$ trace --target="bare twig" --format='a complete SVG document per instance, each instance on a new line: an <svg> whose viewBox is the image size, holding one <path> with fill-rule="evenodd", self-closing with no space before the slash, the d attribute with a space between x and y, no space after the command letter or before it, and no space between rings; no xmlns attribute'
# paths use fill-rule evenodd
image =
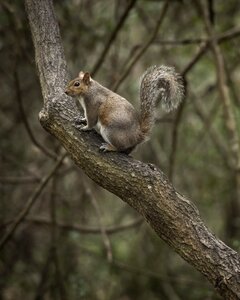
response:
<svg viewBox="0 0 240 300"><path fill-rule="evenodd" d="M195 44L199 44L206 43L208 40L205 38L184 38L186 39L176 40L157 40L153 42L156 44L158 44L162 46L165 45L169 46L170 45L174 46L178 45L182 46Z"/></svg>
<svg viewBox="0 0 240 300"><path fill-rule="evenodd" d="M156 25L150 37L146 42L136 54L132 59L131 62L127 66L125 70L113 87L113 91L117 91L117 90L121 84L128 75L133 67L137 62L140 58L146 51L153 42L155 39L166 14L169 5L169 1L167 0L163 5L160 15L156 23Z"/></svg>
<svg viewBox="0 0 240 300"><path fill-rule="evenodd" d="M234 72L237 67L238 69L238 65L234 60L234 66L231 66L231 70L226 63L225 68L227 80L228 85L231 92L232 97L235 105L239 107L240 107L240 95L236 89L236 87L233 80L232 75Z"/></svg>
<svg viewBox="0 0 240 300"><path fill-rule="evenodd" d="M155 40L154 43L162 45L174 45L172 46L180 45L199 44L205 44L209 43L209 38L185 38L187 39L177 40ZM222 42L236 37L240 35L240 29L239 27L235 27L231 29L224 32L225 33L219 34L216 37L216 39L220 42Z"/></svg>
<svg viewBox="0 0 240 300"><path fill-rule="evenodd" d="M24 176L26 177L20 176L22 177L17 177L3 176L5 177L0 177L0 183L9 184L14 184L12 185L19 184L23 184L36 183L40 181L40 179L35 177L30 177Z"/></svg>
<svg viewBox="0 0 240 300"><path fill-rule="evenodd" d="M171 181L173 178L173 176L175 164L175 158L177 149L178 141L178 134L179 126L181 122L183 113L186 103L186 101L183 101L180 106L177 112L173 126L172 133L172 145L170 154L169 159L169 170L168 174ZM184 79L196 64L199 61L209 48L210 44L210 40L208 39L207 38L207 42L200 47L197 52L190 61L185 67L182 72ZM234 38L240 35L240 28L236 27L231 29L220 35L217 38L219 42L223 42L230 39Z"/></svg>
<svg viewBox="0 0 240 300"><path fill-rule="evenodd" d="M148 35L149 32L151 32L153 25L154 20L150 19L147 13L145 8L140 5L139 6L139 2L136 6L136 11L140 20L141 20L143 25L145 29L145 31Z"/></svg>
<svg viewBox="0 0 240 300"><path fill-rule="evenodd" d="M217 41L214 30L210 21L207 8L205 1L201 1L200 9L203 16L206 29L208 35L210 40L210 44L215 60L218 88L220 100L222 101L224 114L225 126L228 136L229 150L231 154L231 165L234 172L235 181L236 187L236 195L234 203L235 213L237 210L237 216L240 212L240 144L236 120L228 89L223 55ZM234 229L236 235L237 228ZM199 5L198 1L196 5Z"/></svg>
<svg viewBox="0 0 240 300"><path fill-rule="evenodd" d="M172 141L171 150L169 158L169 166L168 175L171 181L173 178L174 170L176 157L178 142L178 138L179 126L182 119L183 114L186 103L186 100L182 102L181 103L177 111L175 119L173 124L172 135ZM208 44L206 43L199 48L197 52L192 58L188 64L186 65L181 74L182 74L183 78L185 79L188 73L195 65L206 51L208 47ZM187 93L187 88L186 90L186 95Z"/></svg>
<svg viewBox="0 0 240 300"><path fill-rule="evenodd" d="M146 44L142 45L143 46L138 45L138 48L140 48L136 54L132 59L129 59L129 63L126 64L127 66L125 70L118 80L114 85L112 88L112 90L116 91L124 80L129 74L132 68L137 62L140 58L145 52L152 43L154 42L160 26L162 22L168 7L168 2L166 2L165 5L162 10L161 14L154 31L153 32ZM182 73L183 77L185 77L195 64L201 58L208 48L209 46L209 39L205 39L205 42L203 39L203 44L193 58L187 65L183 70ZM219 41L223 42L224 41L234 38L240 35L240 29L239 27L235 27L230 30L229 30L218 36ZM180 115L181 113L181 108L180 106L179 113ZM180 123L180 121L181 117L182 116L178 117ZM184 106L184 104L181 105Z"/></svg>
<svg viewBox="0 0 240 300"><path fill-rule="evenodd" d="M212 140L212 141L219 153L222 157L222 161L226 164L228 168L230 167L228 150L224 142L218 132L211 124L213 120L213 116L210 117L208 116L204 106L200 100L199 96L193 94L192 97L194 106L198 115L203 122L205 126L204 128L204 132L209 134ZM216 112L217 108L218 107L214 107L214 113Z"/></svg>
<svg viewBox="0 0 240 300"><path fill-rule="evenodd" d="M204 43L206 44L201 45L199 49L198 49L196 53L189 62L184 68L181 73L184 78L186 78L187 75L195 65L205 53L208 48L209 44L208 43Z"/></svg>
<svg viewBox="0 0 240 300"><path fill-rule="evenodd" d="M57 227L62 230L75 231L81 234L101 234L101 229L99 228L85 226L77 224L67 224L59 221L55 223ZM139 226L144 222L143 218L139 217L141 218L137 218L134 220L125 224L116 226L105 227L105 232L109 235L114 234L131 229L135 228ZM36 225L41 225L50 226L52 225L52 221L48 219L36 217L32 217L30 216L31 217L26 217L23 222L27 222L32 223ZM6 223L3 225L6 226L11 223L14 221L10 221Z"/></svg>
<svg viewBox="0 0 240 300"><path fill-rule="evenodd" d="M46 284L50 267L52 260L52 255L51 250L50 248L47 254L46 259L46 260L44 264L43 268L41 272L41 277L38 285L36 289L36 293L34 297L34 300L42 300L44 295L46 291Z"/></svg>
<svg viewBox="0 0 240 300"><path fill-rule="evenodd" d="M157 279L160 280L175 282L179 283L180 282L183 284L195 284L199 286L200 282L198 280L194 280L190 278L179 277L177 278L172 276L166 275L162 275L153 271L145 269L124 263L118 260L114 260L112 264L116 267L122 270L140 275L147 277L152 277Z"/></svg>
<svg viewBox="0 0 240 300"><path fill-rule="evenodd" d="M232 161L234 168L240 169L240 155L239 138L238 136L236 122L230 98L229 91L227 87L225 69L223 56L222 54L210 22L209 20L208 13L204 4L202 7L206 29L208 33L210 40L210 44L215 58L216 64L216 68L218 83L219 94L222 101L224 108L225 124L228 132L229 142L229 146L231 150L234 161Z"/></svg>
<svg viewBox="0 0 240 300"><path fill-rule="evenodd" d="M93 76L95 75L101 66L111 46L115 40L117 36L124 24L131 10L134 6L137 0L131 0L127 7L126 8L123 14L116 25L114 29L109 37L108 41L107 41L103 50L98 60L95 64L93 68L92 75Z"/></svg>
<svg viewBox="0 0 240 300"><path fill-rule="evenodd" d="M52 179L52 183L50 197L50 212L52 225L51 226L51 250L52 254L53 262L55 266L55 271L57 287L58 293L61 300L67 300L68 298L66 294L66 291L62 273L59 257L58 253L57 240L57 226L56 221L57 223L56 216L56 210L55 199L57 184L57 178L55 175Z"/></svg>
<svg viewBox="0 0 240 300"><path fill-rule="evenodd" d="M34 178L39 181L41 180L41 176L35 171L31 170L27 168L25 163L21 161L21 162L15 157L12 155L8 153L5 152L7 151L2 151L0 148L0 155L2 159L7 161L13 165L16 166L27 173L33 178Z"/></svg>
<svg viewBox="0 0 240 300"><path fill-rule="evenodd" d="M85 185L86 192L89 197L92 204L96 212L96 216L97 215L101 233L104 245L106 249L107 254L107 258L110 263L112 262L113 256L112 258L112 253L111 244L108 236L104 225L102 219L102 215L101 210L95 197L91 190L84 181L84 187Z"/></svg>
<svg viewBox="0 0 240 300"><path fill-rule="evenodd" d="M172 140L171 151L169 157L169 166L168 175L171 181L172 179L173 181L173 176L175 164L177 148L178 144L178 139L179 125L181 121L184 109L186 104L186 100L182 102L181 103L177 111L176 116L174 120L172 131ZM181 73L185 80L188 73L195 65L199 60L205 52L207 49L208 44L206 43L201 46L196 53L185 67ZM186 95L187 93L187 88L186 90Z"/></svg>
<svg viewBox="0 0 240 300"><path fill-rule="evenodd" d="M38 142L35 137L31 129L28 121L23 107L21 90L20 85L19 79L18 77L17 70L15 70L14 75L15 86L16 92L16 98L18 102L19 106L19 108L22 118L24 124L30 138L34 145L43 153L49 157L55 159L57 158L56 154L50 151Z"/></svg>
<svg viewBox="0 0 240 300"><path fill-rule="evenodd" d="M21 211L17 216L14 222L11 226L11 227L2 238L0 241L0 252L4 246L9 240L12 236L18 226L26 216L30 210L33 205L40 195L42 191L52 177L61 165L64 159L67 155L65 152L65 154L61 156L59 160L56 163L51 170L48 175L45 176L42 180L40 184L35 190L31 197L30 197Z"/></svg>

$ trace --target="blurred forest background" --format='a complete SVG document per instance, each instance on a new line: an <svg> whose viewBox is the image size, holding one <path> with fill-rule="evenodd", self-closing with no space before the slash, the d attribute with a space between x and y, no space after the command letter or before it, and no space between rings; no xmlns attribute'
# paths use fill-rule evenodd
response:
<svg viewBox="0 0 240 300"><path fill-rule="evenodd" d="M0 300L31 299L93 299L146 300L164 299L178 300L219 299L212 287L199 272L189 265L159 239L153 231L136 212L115 196L99 187L87 177L68 158L51 174L56 158L63 151L57 140L44 131L38 120L38 114L42 107L42 97L34 59L34 52L23 0L8 1L0 0L0 118L1 122L0 135ZM65 0L53 2L60 27L68 66L72 79L82 70L90 71L98 81L122 95L137 107L139 103L139 77L149 65L174 65L179 73L183 73L186 83L186 99L177 112L166 115L160 112L150 141L140 147L133 155L137 159L156 164L167 174L177 190L194 201L208 227L221 239L236 250L240 250L240 172L237 163L239 156L233 142L239 138L240 118L240 0L221 1L213 0L206 1L210 15L211 33L207 29L197 1L172 0L161 23L159 19L163 6L163 1L145 0ZM209 45L209 33L214 35L220 47L218 53L225 62L220 70L216 55ZM226 82L226 89L229 94L228 103L219 89L218 82L222 77ZM14 232L6 240L6 235L13 224L17 225ZM44 187L42 181L51 175L49 183Z"/></svg>

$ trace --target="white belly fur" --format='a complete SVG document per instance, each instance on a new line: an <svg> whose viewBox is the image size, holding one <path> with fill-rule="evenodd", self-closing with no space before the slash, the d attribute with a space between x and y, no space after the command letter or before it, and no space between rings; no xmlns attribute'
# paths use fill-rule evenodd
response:
<svg viewBox="0 0 240 300"><path fill-rule="evenodd" d="M84 115L86 119L86 108L84 100L82 97L78 97L78 100L84 111Z"/></svg>
<svg viewBox="0 0 240 300"><path fill-rule="evenodd" d="M111 144L107 137L105 128L102 125L99 119L95 127L96 131L101 135L105 142L109 143L110 144ZM84 111L84 115L87 120L86 108L84 100L82 97L79 97L78 100Z"/></svg>
<svg viewBox="0 0 240 300"><path fill-rule="evenodd" d="M78 100L83 109L84 113L84 116L87 122L88 125L88 120L87 116L85 103L83 98L82 97L78 97Z"/></svg>
<svg viewBox="0 0 240 300"><path fill-rule="evenodd" d="M105 142L109 143L110 144L111 144L107 136L106 131L104 127L101 123L99 119L96 126L95 125L97 132L98 132L100 133Z"/></svg>

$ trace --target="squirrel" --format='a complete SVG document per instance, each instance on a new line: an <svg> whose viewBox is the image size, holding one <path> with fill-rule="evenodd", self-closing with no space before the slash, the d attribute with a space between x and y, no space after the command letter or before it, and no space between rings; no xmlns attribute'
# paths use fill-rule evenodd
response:
<svg viewBox="0 0 240 300"><path fill-rule="evenodd" d="M163 109L167 112L177 108L184 96L184 86L182 76L176 73L174 67L162 66L153 66L148 68L142 76L140 87L140 113L124 98L103 86L91 78L89 72L80 72L78 77L69 82L65 91L66 94L72 97L78 97L80 103L84 111L84 117L79 122L87 124L80 129L86 131L90 130L94 128L100 133L105 142L100 147L100 151L106 152L111 151L123 152L128 154L139 144L147 140L149 136L155 120L155 114L156 106L160 103Z"/></svg>

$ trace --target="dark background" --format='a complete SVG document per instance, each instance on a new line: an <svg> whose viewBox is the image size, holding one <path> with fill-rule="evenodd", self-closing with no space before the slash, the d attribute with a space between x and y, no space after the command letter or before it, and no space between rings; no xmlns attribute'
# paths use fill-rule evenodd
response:
<svg viewBox="0 0 240 300"><path fill-rule="evenodd" d="M206 46L208 37L201 11L194 1L171 1L163 21L155 37L153 33L163 5L163 1L142 0L134 1L131 9L127 11L130 1L110 0L101 1L71 0L54 2L57 17L60 27L68 66L72 79L80 70L94 72L94 78L107 87L114 89L137 107L139 106L139 77L149 65L174 65L177 71L185 75L187 89L185 102L177 112L166 114L159 110L156 125L150 141L139 147L133 154L135 158L158 165L170 179L179 191L194 201L208 227L228 245L239 251L240 247L240 187L239 176L232 163L231 135L226 128L226 109L219 94L217 65L210 47ZM151 228L128 206L115 196L99 187L83 174L70 160L66 159L63 165L36 199L30 211L18 226L13 234L0 250L0 300L21 299L93 299L146 300L164 299L178 300L219 299L212 287L195 269L190 266L157 237ZM62 151L59 143L42 128L38 120L38 114L42 107L41 91L35 66L33 45L23 2L19 0L10 1L0 0L0 121L0 240L25 208L31 196L54 165L56 156ZM239 0L221 1L207 1L211 24L220 46L230 103L236 127L233 131L239 138L240 118L240 47L240 4ZM150 42L140 58L135 60L138 53ZM129 72L122 82L118 81L129 67ZM122 25L120 21L126 11L127 16ZM108 260L112 254L113 261ZM198 57L201 48L202 55Z"/></svg>

